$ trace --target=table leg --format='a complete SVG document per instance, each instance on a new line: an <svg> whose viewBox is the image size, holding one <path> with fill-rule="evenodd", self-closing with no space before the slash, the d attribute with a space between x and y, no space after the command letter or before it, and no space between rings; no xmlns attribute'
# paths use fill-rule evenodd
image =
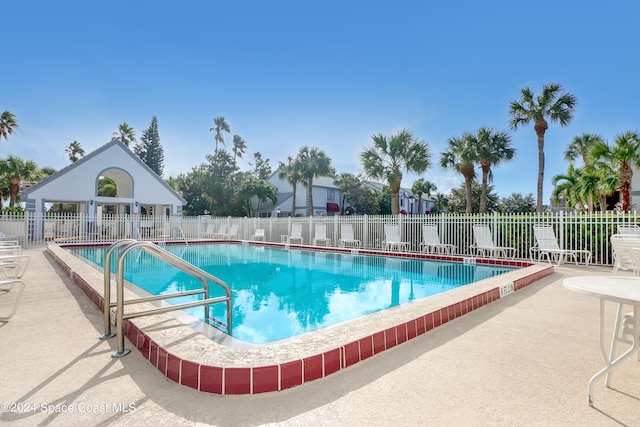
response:
<svg viewBox="0 0 640 427"><path fill-rule="evenodd" d="M596 373L590 380L588 386L588 402L590 406L593 406L593 385L596 379L604 375L608 375L615 365L621 362L638 350L638 333L640 326L640 306L634 306L634 327L632 344L628 350L627 350L617 358L613 359L614 355L607 355L604 340L604 312L605 300L601 298L600 305L600 347L607 366ZM620 302L619 306L619 310L621 310L621 304ZM615 334L613 339L616 339Z"/></svg>
<svg viewBox="0 0 640 427"><path fill-rule="evenodd" d="M614 326L613 336L612 338L610 350L608 358L610 364L615 357L616 351L617 343L620 337L620 324L621 326L623 308L624 304L619 303L616 313L616 320ZM611 373L612 372L608 372L605 378L605 383L606 387L610 387Z"/></svg>

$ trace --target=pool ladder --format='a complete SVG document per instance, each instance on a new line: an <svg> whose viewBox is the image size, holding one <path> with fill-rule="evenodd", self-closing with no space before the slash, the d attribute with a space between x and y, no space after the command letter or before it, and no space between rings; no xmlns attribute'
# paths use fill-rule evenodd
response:
<svg viewBox="0 0 640 427"><path fill-rule="evenodd" d="M108 339L118 335L117 351L113 353L112 357L117 358L125 356L130 350L124 348L123 322L128 319L169 312L204 305L205 319L209 319L209 305L223 302L227 303L227 333L231 334L231 292L229 287L226 283L149 241L140 241L132 239L124 239L114 242L107 251L104 258L104 298L103 302L104 334L99 339ZM203 288L167 294L124 300L124 260L127 254L134 249L140 249L201 281ZM198 294L203 294L204 299L195 301L129 313L124 313L124 305L136 304ZM111 255L115 248L124 247L117 260L116 273L116 288L117 294L115 302L111 302ZM225 296L221 297L209 298L209 282L212 282L225 290ZM116 307L116 333L112 333L110 316L112 307Z"/></svg>

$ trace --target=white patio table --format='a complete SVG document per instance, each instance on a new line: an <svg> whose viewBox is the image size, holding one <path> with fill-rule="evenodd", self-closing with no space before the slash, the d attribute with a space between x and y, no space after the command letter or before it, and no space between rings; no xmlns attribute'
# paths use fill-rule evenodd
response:
<svg viewBox="0 0 640 427"><path fill-rule="evenodd" d="M606 363L606 367L599 371L590 379L588 387L588 404L593 407L593 384L596 379L606 374L605 386L609 387L610 380L609 375L615 366L639 350L638 334L640 327L640 278L634 277L600 276L580 276L564 279L563 283L564 287L570 290L600 298L600 348ZM633 320L633 337L631 347L615 359L615 345L619 332L622 308L624 304L633 306L634 315ZM610 301L618 303L617 317L614 328L614 332L609 353L605 346L604 331L605 301Z"/></svg>

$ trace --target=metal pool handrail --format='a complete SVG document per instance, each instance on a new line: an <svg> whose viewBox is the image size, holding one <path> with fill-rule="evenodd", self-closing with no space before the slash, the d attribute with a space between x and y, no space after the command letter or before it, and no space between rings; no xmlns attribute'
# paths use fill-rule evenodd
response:
<svg viewBox="0 0 640 427"><path fill-rule="evenodd" d="M116 306L116 323L118 339L118 346L117 351L113 353L111 357L122 357L131 351L124 348L123 320L133 318L163 313L203 305L205 306L205 318L208 318L209 305L221 302L227 302L227 332L231 333L231 291L226 283L193 265L152 243L144 241L127 241L115 242L108 252L109 258L105 257L105 290L110 284L110 254L115 247L127 245L119 255L116 270L117 295L115 305L106 299L107 292L105 292L105 334L101 338L109 338L113 336L110 332L110 322L109 315L111 306ZM140 249L201 281L203 287L200 289L169 294L139 298L132 300L124 301L124 274L123 269L125 256L133 249ZM224 289L226 297L207 298L202 300L179 304L126 314L124 314L124 304L135 304L197 294L203 294L206 298L210 294L208 282L213 282Z"/></svg>
<svg viewBox="0 0 640 427"><path fill-rule="evenodd" d="M104 287L103 294L103 311L104 333L99 339L107 339L112 338L116 334L111 332L110 309L116 305L115 303L111 303L111 288L110 284L111 278L111 254L116 248L134 243L138 241L134 239L122 239L113 243L105 253L103 265L103 276L104 280L103 283Z"/></svg>

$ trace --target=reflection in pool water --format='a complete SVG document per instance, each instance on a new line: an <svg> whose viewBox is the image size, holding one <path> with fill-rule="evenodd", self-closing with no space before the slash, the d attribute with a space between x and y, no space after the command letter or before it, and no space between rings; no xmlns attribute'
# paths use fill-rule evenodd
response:
<svg viewBox="0 0 640 427"><path fill-rule="evenodd" d="M299 250L243 244L205 244L184 246L167 246L166 249L224 281L231 287L233 300L232 337L253 343L265 343L287 338L423 298L512 270L512 267L463 264L441 261ZM125 260L125 279L153 294L171 293L201 287L200 282L140 250L136 249L128 254ZM71 252L100 266L107 248L70 249ZM224 304L211 305L211 318L222 320L226 318ZM196 317L203 318L202 308L186 310ZM211 296L222 296L224 292L212 285ZM180 303L192 297L171 300ZM113 253L112 260L117 259L118 253ZM112 261L114 272L116 263Z"/></svg>

